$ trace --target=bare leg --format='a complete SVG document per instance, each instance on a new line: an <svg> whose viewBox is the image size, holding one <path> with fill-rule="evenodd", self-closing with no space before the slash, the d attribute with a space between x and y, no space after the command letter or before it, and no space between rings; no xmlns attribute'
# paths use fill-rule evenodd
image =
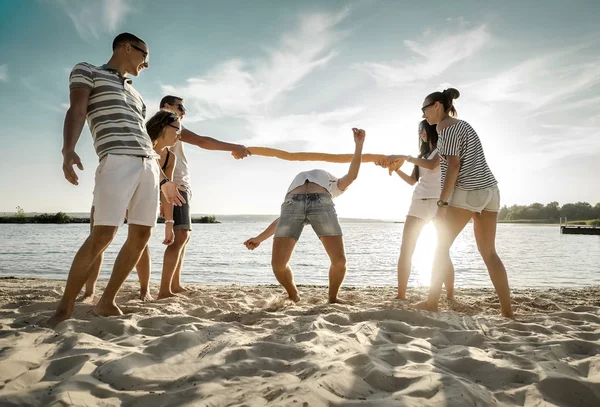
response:
<svg viewBox="0 0 600 407"><path fill-rule="evenodd" d="M428 299L424 302L417 304L418 308L425 309L431 311L437 311L443 284L447 277L449 270L453 269L449 251L456 238L469 221L472 216L472 212L467 210L450 206L441 210L444 212L441 219L436 219L435 223L437 230L438 240L433 263Z"/></svg>
<svg viewBox="0 0 600 407"><path fill-rule="evenodd" d="M171 289L172 283L176 269L181 257L183 248L187 241L189 235L189 231L179 231L175 231L175 241L165 249L161 279L161 283L159 292L158 299L162 299L172 297L175 295Z"/></svg>
<svg viewBox="0 0 600 407"><path fill-rule="evenodd" d="M140 299L143 301L152 301L153 299L149 291L149 284L151 273L151 259L148 245L146 245L138 262L136 266L135 266L139 280L140 284Z"/></svg>
<svg viewBox="0 0 600 407"><path fill-rule="evenodd" d="M446 298L450 300L454 300L454 285L455 273L453 265L451 261L450 261L449 265L449 269L447 270L446 277L444 280L444 284L446 291Z"/></svg>
<svg viewBox="0 0 600 407"><path fill-rule="evenodd" d="M92 304L93 302L95 291L95 286L98 279L102 264L103 260L103 253L101 253L95 261L94 261L90 267L91 269L90 275L87 280L85 284L85 291L80 301L84 303ZM91 235L94 225L94 217L95 209L92 205L90 216L90 233Z"/></svg>
<svg viewBox="0 0 600 407"><path fill-rule="evenodd" d="M116 303L116 296L122 285L141 257L151 235L152 228L148 226L130 224L128 228L128 236L115 261L114 267L111 276L103 294L93 311L95 315L104 316L121 315L122 313Z"/></svg>
<svg viewBox="0 0 600 407"><path fill-rule="evenodd" d="M184 242L180 252L179 258L171 284L171 292L177 294L186 291L184 287L181 286L181 272L184 262L187 244L189 243L190 237L190 230L175 230L175 241L179 240L180 241Z"/></svg>
<svg viewBox="0 0 600 407"><path fill-rule="evenodd" d="M344 303L338 297L339 290L345 277L346 271L346 260L343 240L343 236L322 236L320 239L330 259L331 263L329 271L329 303Z"/></svg>
<svg viewBox="0 0 600 407"><path fill-rule="evenodd" d="M297 289L294 283L292 270L289 265L289 261L293 252L296 242L293 238L285 237L276 237L273 239L272 260L272 269L279 283L283 286L291 300L297 303L300 299Z"/></svg>
<svg viewBox="0 0 600 407"><path fill-rule="evenodd" d="M511 318L514 316L512 310L509 285L506 270L496 251L495 242L497 223L497 212L484 211L473 216L474 226L474 232L478 249L486 265L490 277L500 301L502 315Z"/></svg>
<svg viewBox="0 0 600 407"><path fill-rule="evenodd" d="M88 279L92 271L89 265L97 261L98 257L104 252L114 238L118 228L111 226L95 226L90 235L83 244L75 256L68 277L65 291L55 313L44 325L52 328L62 321L71 317L74 308L74 304L77 296Z"/></svg>
<svg viewBox="0 0 600 407"><path fill-rule="evenodd" d="M425 224L425 220L412 216L407 216L404 224L400 254L398 261L398 292L396 298L404 300L406 297L406 291L408 282L411 272L411 259L414 253L418 238Z"/></svg>

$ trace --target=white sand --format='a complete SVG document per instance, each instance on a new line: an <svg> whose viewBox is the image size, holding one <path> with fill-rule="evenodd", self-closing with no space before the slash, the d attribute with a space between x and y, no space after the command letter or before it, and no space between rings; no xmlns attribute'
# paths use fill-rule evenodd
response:
<svg viewBox="0 0 600 407"><path fill-rule="evenodd" d="M458 304L442 304L442 313L417 312L392 299L394 288L343 289L341 297L352 301L353 305L326 305L326 287L300 287L303 302L298 306L283 300L279 286L191 286L192 291L173 299L144 303L135 299L137 285L128 282L118 299L127 315L103 319L90 315L91 305L78 304L75 315L52 330L36 326L50 316L65 284L60 281L3 278L0 282L0 406L345 406L349 405L388 406L600 406L600 287L578 290L514 290L517 322L498 317L499 304L492 290L457 290ZM409 305L424 298L424 290L412 290Z"/></svg>

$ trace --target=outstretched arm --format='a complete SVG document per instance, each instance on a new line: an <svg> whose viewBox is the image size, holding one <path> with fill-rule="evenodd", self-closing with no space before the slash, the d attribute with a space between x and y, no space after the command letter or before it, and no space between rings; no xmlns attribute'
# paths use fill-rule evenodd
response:
<svg viewBox="0 0 600 407"><path fill-rule="evenodd" d="M436 153L435 156L430 159L416 158L409 156L406 157L406 162L409 162L418 166L424 168L431 170L435 169L436 168L440 165L440 160L439 155L440 154Z"/></svg>
<svg viewBox="0 0 600 407"><path fill-rule="evenodd" d="M238 144L227 143L207 136L201 136L191 131L184 127L181 132L180 139L182 141L199 147L207 150L220 151L229 151L236 159L240 159L246 157L251 154L245 146Z"/></svg>
<svg viewBox="0 0 600 407"><path fill-rule="evenodd" d="M277 218L261 233L257 236L253 238L251 238L244 242L244 244L249 250L253 250L259 246L263 241L274 235L279 219Z"/></svg>
<svg viewBox="0 0 600 407"><path fill-rule="evenodd" d="M365 131L362 129L353 128L354 137L355 145L355 151L349 168L348 173L338 180L337 186L340 190L345 191L356 179L358 175L361 163L362 151L364 142L366 135Z"/></svg>

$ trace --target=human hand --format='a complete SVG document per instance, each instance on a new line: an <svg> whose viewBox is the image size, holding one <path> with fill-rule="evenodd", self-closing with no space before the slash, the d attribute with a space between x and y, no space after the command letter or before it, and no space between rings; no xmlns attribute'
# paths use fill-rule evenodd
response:
<svg viewBox="0 0 600 407"><path fill-rule="evenodd" d="M236 159L242 159L252 154L250 152L244 145L236 145L232 150L231 155Z"/></svg>
<svg viewBox="0 0 600 407"><path fill-rule="evenodd" d="M161 191L164 195L168 203L170 203L176 206L182 206L186 202L182 195L180 194L179 190L185 190L185 188L174 182L170 181L165 183L160 187Z"/></svg>
<svg viewBox="0 0 600 407"><path fill-rule="evenodd" d="M363 145L363 144L365 140L366 134L365 130L357 128L353 128L354 141L356 145Z"/></svg>
<svg viewBox="0 0 600 407"><path fill-rule="evenodd" d="M69 182L74 185L78 185L78 177L76 173L73 168L73 165L77 165L79 170L83 171L84 169L79 156L73 151L63 151L63 171L65 178Z"/></svg>
<svg viewBox="0 0 600 407"><path fill-rule="evenodd" d="M249 250L253 250L259 246L261 242L257 237L253 237L255 238L251 238L244 242L244 244Z"/></svg>

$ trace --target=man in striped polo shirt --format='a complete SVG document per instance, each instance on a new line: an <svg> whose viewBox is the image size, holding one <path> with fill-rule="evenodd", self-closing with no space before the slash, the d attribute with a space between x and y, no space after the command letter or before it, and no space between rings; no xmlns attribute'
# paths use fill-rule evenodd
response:
<svg viewBox="0 0 600 407"><path fill-rule="evenodd" d="M98 316L122 315L115 301L118 291L139 259L156 223L160 190L164 193L169 202L179 205L184 201L178 191L178 186L164 177L158 165L151 141L145 129L146 106L127 75L138 76L141 71L148 67L149 51L145 42L133 34L122 33L113 40L113 55L107 63L99 67L86 63L79 63L73 69L70 76L70 106L66 114L63 133L63 170L66 180L78 186L78 178L72 165L84 170L75 148L86 119L92 135L95 149L100 161L96 171L93 202L94 212L94 228L75 256L69 274L64 294L53 317L47 323L50 327L72 316L75 299L92 271L91 266L111 243L119 226L123 224L124 214L128 211L128 236L115 262L111 277L99 302L92 311Z"/></svg>

